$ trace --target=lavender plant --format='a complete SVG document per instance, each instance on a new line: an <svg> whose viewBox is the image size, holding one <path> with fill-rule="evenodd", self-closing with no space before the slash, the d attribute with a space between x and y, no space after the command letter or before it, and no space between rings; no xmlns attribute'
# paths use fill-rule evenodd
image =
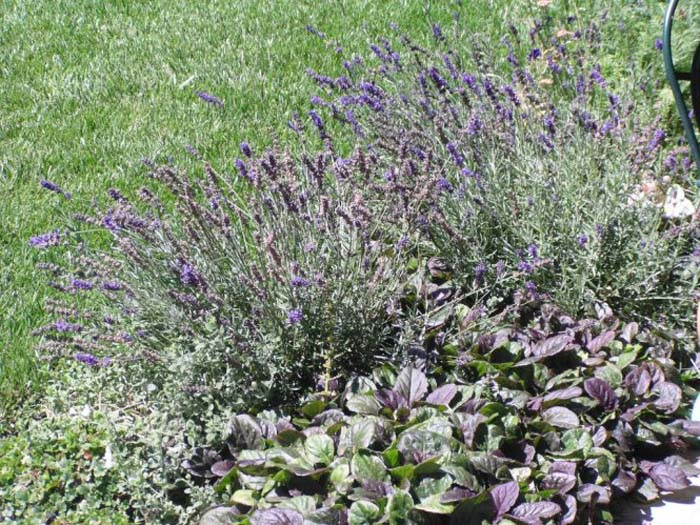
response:
<svg viewBox="0 0 700 525"><path fill-rule="evenodd" d="M500 64L493 49L477 44L463 53L450 47L447 38L440 32L438 53L422 49L405 38L398 44L385 41L374 49L375 61L346 63L349 76L333 79L315 75L326 96L320 101L378 153L388 168L388 175L417 212L417 226L453 268L462 285L497 304L521 286L549 294L572 313L601 300L620 312L658 318L659 309L677 322L686 318L697 290L697 271L694 253L697 231L695 218L669 219L660 205L666 188L673 182L687 180L690 166L687 154L669 153L662 165L665 134L658 121L652 121L612 89L595 57L586 52L601 36L595 23L581 29L571 17L558 24L537 22L525 38L514 26L502 43L507 58ZM409 152L401 164L396 163L397 152Z"/></svg>
<svg viewBox="0 0 700 525"><path fill-rule="evenodd" d="M111 208L79 217L71 237L77 241L69 259L73 266L53 284L66 294L101 295L104 312L84 315L63 304L55 308L59 321L41 329L48 350L62 352L93 366L105 364L104 358L147 361L150 381L176 381L188 395L206 393L206 399L260 406L280 403L320 381L322 388L337 374L366 368L393 355L393 327L399 313L394 301L402 279L408 237L404 236L408 213L389 200L375 157L358 150L347 159L337 154L328 135L324 132L324 146L314 155L302 152L298 158L273 148L256 158L248 144L241 144L242 158L234 161L234 173L219 173L205 162L201 177L191 177L172 167L150 165L150 176L169 190L176 209L172 214L154 193L144 187L133 203L117 190L110 190ZM108 251L89 250L85 241L90 227L108 232L114 241ZM58 231L32 239L31 245L45 248L64 242ZM127 345L128 351L114 354L113 344Z"/></svg>

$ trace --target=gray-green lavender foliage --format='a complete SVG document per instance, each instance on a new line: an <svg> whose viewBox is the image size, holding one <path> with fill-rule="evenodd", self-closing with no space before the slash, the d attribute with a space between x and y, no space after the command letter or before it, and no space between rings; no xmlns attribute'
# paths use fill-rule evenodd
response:
<svg viewBox="0 0 700 525"><path fill-rule="evenodd" d="M185 174L172 167L151 165L150 176L168 188L176 210L171 212L148 188L141 189L138 203L132 203L117 190L110 191L111 207L92 216L79 216L72 234L60 241L36 239L33 244L69 243L72 266L59 275L55 287L68 294L101 294L104 311L96 315L60 309L66 316L39 331L48 339L44 348L70 354L92 366L106 363L102 358L147 360L150 378L156 385L175 380L185 393L182 403L206 393L206 399L243 406L268 406L288 400L297 393L319 385L323 389L335 375L366 368L393 355L394 326L401 314L395 298L402 280L409 241L404 235L409 212L400 208L387 194L377 173L377 159L358 150L346 159L337 154L319 119L324 144L316 154L302 153L298 158L272 149L255 158L248 144L241 146L244 159L236 159L234 173L218 173L204 161L201 174ZM112 235L113 243L107 253L88 249L88 232L96 226ZM127 347L126 353L110 347L115 344Z"/></svg>
<svg viewBox="0 0 700 525"><path fill-rule="evenodd" d="M406 40L375 47L375 62L351 64L348 85L318 82L337 118L346 123L385 160L398 187L403 186L413 207L420 210L418 228L455 270L462 287L495 305L508 303L514 290L523 285L532 291L545 293L571 312L581 312L596 301L607 302L616 312L686 326L697 294L697 213L674 217L664 207L665 196L676 182L687 186L691 168L687 154L663 148L670 142L662 126L631 100L617 94L589 48L600 41L601 29L595 22L582 29L572 20L548 20L535 25L527 39L514 28L502 41L507 60L499 64L491 47L477 45L462 50L461 42L451 42L436 28L439 52L424 50ZM401 166L396 164L397 152L408 152Z"/></svg>

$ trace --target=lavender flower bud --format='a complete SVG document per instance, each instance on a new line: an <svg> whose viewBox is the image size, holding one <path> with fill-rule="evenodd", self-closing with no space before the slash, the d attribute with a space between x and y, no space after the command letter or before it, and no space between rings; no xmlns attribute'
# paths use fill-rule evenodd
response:
<svg viewBox="0 0 700 525"><path fill-rule="evenodd" d="M484 277L486 272L486 267L484 263L480 262L475 268L474 270L475 280L479 283L483 282Z"/></svg>
<svg viewBox="0 0 700 525"><path fill-rule="evenodd" d="M436 189L438 194L439 194L443 192L451 193L453 191L453 187L451 183L446 179L445 178L441 178L437 180L436 185Z"/></svg>
<svg viewBox="0 0 700 525"><path fill-rule="evenodd" d="M540 48L534 48L529 52L528 57L528 61L533 61L541 57L542 56L542 52Z"/></svg>
<svg viewBox="0 0 700 525"><path fill-rule="evenodd" d="M81 332L83 327L77 324L67 322L63 318L54 323L54 329L59 333Z"/></svg>
<svg viewBox="0 0 700 525"><path fill-rule="evenodd" d="M62 190L58 185L50 181L43 179L40 183L43 188L55 193L62 194L65 198L69 200L71 198L71 194Z"/></svg>
<svg viewBox="0 0 700 525"><path fill-rule="evenodd" d="M326 35L322 32L317 29L313 26L307 23L306 27L306 31L316 36L321 40L325 39Z"/></svg>
<svg viewBox="0 0 700 525"><path fill-rule="evenodd" d="M436 40L440 41L444 41L446 39L445 38L442 32L440 25L436 23L434 23L432 27L433 35Z"/></svg>
<svg viewBox="0 0 700 525"><path fill-rule="evenodd" d="M659 147L665 139L666 135L664 131L660 129L657 129L654 134L652 139L647 146L647 151L652 151Z"/></svg>
<svg viewBox="0 0 700 525"><path fill-rule="evenodd" d="M293 309L288 312L288 318L287 320L288 324L297 324L302 321L303 316L303 312L299 309Z"/></svg>
<svg viewBox="0 0 700 525"><path fill-rule="evenodd" d="M246 142L241 142L240 145L240 150L242 154L249 158L253 157L252 156L252 151L248 143Z"/></svg>
<svg viewBox="0 0 700 525"><path fill-rule="evenodd" d="M195 91L196 95L201 99L206 102L217 107L222 108L224 107L224 102L215 96L209 93L202 91Z"/></svg>
<svg viewBox="0 0 700 525"><path fill-rule="evenodd" d="M71 285L74 289L87 290L92 290L93 288L93 284L88 281L80 279L74 279L71 281Z"/></svg>

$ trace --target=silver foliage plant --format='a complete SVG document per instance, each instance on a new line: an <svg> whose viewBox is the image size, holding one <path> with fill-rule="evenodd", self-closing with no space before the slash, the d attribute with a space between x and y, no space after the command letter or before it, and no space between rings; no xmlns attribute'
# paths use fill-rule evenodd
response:
<svg viewBox="0 0 700 525"><path fill-rule="evenodd" d="M65 295L92 294L105 309L97 315L78 311L68 300L49 305L60 320L41 329L44 351L71 356L93 366L108 364L109 359L136 360L152 382L176 381L184 392L249 407L273 405L311 388L328 389L336 375L363 369L391 356L400 307L395 300L410 243L405 231L411 211L394 198L387 198L386 181L377 171L377 159L359 149L346 158L338 155L320 120L314 120L324 140L317 153L293 154L272 149L256 157L248 144L241 144L244 160L236 159L232 173L220 173L203 161L200 176L184 173L170 165L158 166L147 160L151 178L170 191L165 204L150 190L143 187L134 203L117 190L109 190L112 206L91 216L77 215L74 230L55 244L70 244L68 266L43 265L58 276L51 284ZM113 237L107 250L88 249L87 236L95 225Z"/></svg>

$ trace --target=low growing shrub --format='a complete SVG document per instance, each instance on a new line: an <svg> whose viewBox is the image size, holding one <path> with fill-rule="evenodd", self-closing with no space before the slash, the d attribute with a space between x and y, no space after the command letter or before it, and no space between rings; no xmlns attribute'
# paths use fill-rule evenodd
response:
<svg viewBox="0 0 700 525"><path fill-rule="evenodd" d="M48 342L44 348L73 356L92 365L105 364L104 359L138 359L152 362L150 373L155 384L172 380L186 392L182 403L192 394L206 394L206 399L241 406L272 406L339 374L368 368L395 352L394 329L399 313L392 303L403 280L406 255L411 241L406 230L409 212L393 205L378 177L376 159L358 150L347 159L336 154L326 134L323 147L315 156L304 152L297 158L271 149L255 159L247 143L240 145L245 159L235 160L236 174L220 174L204 162L203 177L192 179L170 166L152 166L151 177L168 188L177 209L174 214L147 188L140 190L140 203L132 203L117 190L110 191L112 206L91 216L79 216L65 243L72 243L67 268L58 271L53 286L66 294L90 294L101 297L102 310L96 316L55 302L49 306L62 318L39 331ZM88 232L97 227L113 236L111 249L103 252L87 246ZM38 247L64 243L64 235L54 232L31 240ZM120 354L112 345L123 344L129 350Z"/></svg>
<svg viewBox="0 0 700 525"><path fill-rule="evenodd" d="M556 302L572 312L581 312L595 300L607 302L617 313L686 325L697 294L697 215L691 205L682 213L669 212L674 181L686 185L690 167L687 151L682 155L664 150L665 133L643 105L636 105L630 92L615 93L589 48L601 38L595 22L582 28L574 19L535 23L529 39L515 28L502 40L507 59L500 64L487 44L464 47L460 41L452 42L436 27L438 53L420 48L405 38L374 47L375 58L346 64L348 76L335 79L313 74L326 96L313 99L351 128L383 161L394 186L419 213L416 226L455 270L462 287L496 303L509 301L514 290L525 285L551 294Z"/></svg>

